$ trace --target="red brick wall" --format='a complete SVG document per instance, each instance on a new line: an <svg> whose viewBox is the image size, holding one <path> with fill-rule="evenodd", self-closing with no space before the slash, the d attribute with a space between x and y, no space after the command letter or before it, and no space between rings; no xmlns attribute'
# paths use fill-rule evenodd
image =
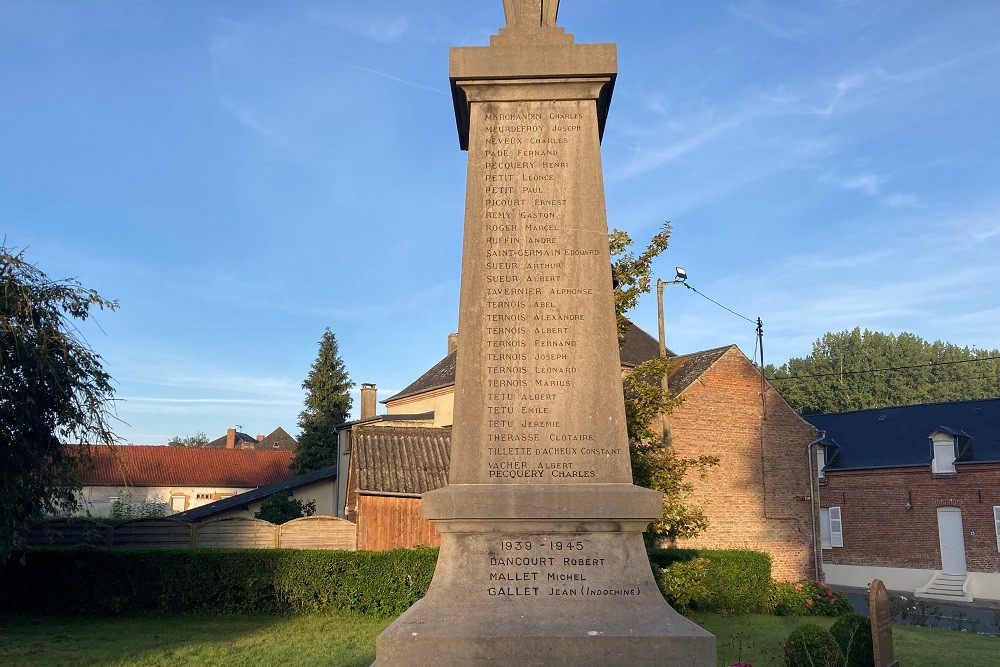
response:
<svg viewBox="0 0 1000 667"><path fill-rule="evenodd" d="M823 507L840 506L842 515L844 547L823 550L824 562L841 565L864 565L928 569L940 569L941 563L937 521L937 507L961 507L968 570L983 572L1000 572L1000 559L992 508L1000 505L1000 464L959 464L957 476L933 478L929 463L926 467L854 471L827 471L827 484L822 486L820 495ZM906 510L906 504L911 498L913 510Z"/></svg>
<svg viewBox="0 0 1000 667"><path fill-rule="evenodd" d="M671 415L671 431L674 449L682 456L696 456L703 453L716 454L721 463L711 470L705 479L696 481L692 501L705 511L710 522L708 531L697 538L679 543L681 547L752 549L769 553L773 560L773 575L782 581L814 577L806 445L816 437L817 430L803 420L768 385L766 419L762 419L760 375L746 357L734 346L684 392L684 401Z"/></svg>

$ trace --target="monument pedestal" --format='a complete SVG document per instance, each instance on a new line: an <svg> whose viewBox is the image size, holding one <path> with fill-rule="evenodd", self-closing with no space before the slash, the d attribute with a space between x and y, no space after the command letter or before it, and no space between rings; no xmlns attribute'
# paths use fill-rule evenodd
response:
<svg viewBox="0 0 1000 667"><path fill-rule="evenodd" d="M378 667L436 665L638 665L715 667L715 637L668 607L655 584L641 534L648 522L661 512L659 493L627 484L500 486L488 485L453 485L424 495L424 511L442 533L442 547L435 575L426 597L388 627L377 639Z"/></svg>

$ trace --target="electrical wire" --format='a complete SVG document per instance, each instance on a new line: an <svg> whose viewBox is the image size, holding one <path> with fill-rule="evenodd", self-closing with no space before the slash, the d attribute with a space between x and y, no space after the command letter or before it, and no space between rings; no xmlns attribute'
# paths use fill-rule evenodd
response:
<svg viewBox="0 0 1000 667"><path fill-rule="evenodd" d="M682 284L687 288L693 291L700 296L729 312L753 324L757 324L756 320L749 318L725 306L704 294L684 281Z"/></svg>

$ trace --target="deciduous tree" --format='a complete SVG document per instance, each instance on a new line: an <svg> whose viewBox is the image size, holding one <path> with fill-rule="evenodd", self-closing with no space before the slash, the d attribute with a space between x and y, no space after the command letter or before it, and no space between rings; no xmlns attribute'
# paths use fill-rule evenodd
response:
<svg viewBox="0 0 1000 667"><path fill-rule="evenodd" d="M263 501L259 509L255 514L255 518L265 520L275 524L282 524L292 520L306 516L311 516L315 513L316 505L315 500L305 501L293 498L288 492L280 492L270 496Z"/></svg>
<svg viewBox="0 0 1000 667"><path fill-rule="evenodd" d="M327 327L320 341L318 356L302 386L307 392L304 409L299 416L299 425L302 431L298 439L295 458L291 466L293 474L301 474L336 464L337 436L333 428L347 421L352 404L350 389L356 385L349 377L344 364L339 355L338 345L334 334Z"/></svg>
<svg viewBox="0 0 1000 667"><path fill-rule="evenodd" d="M0 559L7 556L31 521L58 510L71 511L79 507L77 495L80 468L89 460L89 443L113 445L116 439L111 426L113 389L101 358L81 338L75 323L90 318L93 310L117 309L117 302L108 300L73 279L54 280L25 260L24 252L14 252L0 245L0 509ZM68 443L83 443L70 452L63 446Z"/></svg>
<svg viewBox="0 0 1000 667"><path fill-rule="evenodd" d="M707 529L708 523L702 510L690 503L689 496L692 488L691 475L706 475L709 469L718 464L718 457L708 453L693 458L680 456L663 442L663 432L649 428L660 415L669 413L683 400L663 391L660 380L669 372L669 359L654 358L639 365L623 381L627 424L634 484L660 491L663 498L663 516L647 528L646 539L652 543L697 535ZM646 249L638 257L631 252L632 240L627 233L616 230L610 236L614 275L616 280L615 301L620 342L624 339L629 323L624 314L635 305L641 295L650 291L652 278L651 262L667 248L671 229L666 222L661 231L653 237Z"/></svg>
<svg viewBox="0 0 1000 667"><path fill-rule="evenodd" d="M794 358L779 367L769 366L764 371L780 395L801 414L812 414L871 409L900 405L1000 397L1000 351L963 347L940 341L930 342L910 333L893 334L856 328L850 331L828 332L815 342L811 354L803 358Z"/></svg>
<svg viewBox="0 0 1000 667"><path fill-rule="evenodd" d="M175 447L204 447L208 445L209 441L207 435L203 432L198 432L194 435L185 437L175 436L168 441L168 446Z"/></svg>

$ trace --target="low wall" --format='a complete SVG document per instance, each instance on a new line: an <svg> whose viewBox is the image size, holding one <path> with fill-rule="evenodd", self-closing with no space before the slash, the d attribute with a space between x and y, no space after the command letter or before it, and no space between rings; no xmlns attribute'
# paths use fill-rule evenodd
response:
<svg viewBox="0 0 1000 667"><path fill-rule="evenodd" d="M136 520L112 526L88 520L62 519L44 522L33 527L25 537L27 546L77 546L83 544L128 549L188 548L193 547L216 548L268 548L357 550L357 526L345 520L333 517L305 517L279 525L253 518L224 518L196 524L187 523L168 518Z"/></svg>

